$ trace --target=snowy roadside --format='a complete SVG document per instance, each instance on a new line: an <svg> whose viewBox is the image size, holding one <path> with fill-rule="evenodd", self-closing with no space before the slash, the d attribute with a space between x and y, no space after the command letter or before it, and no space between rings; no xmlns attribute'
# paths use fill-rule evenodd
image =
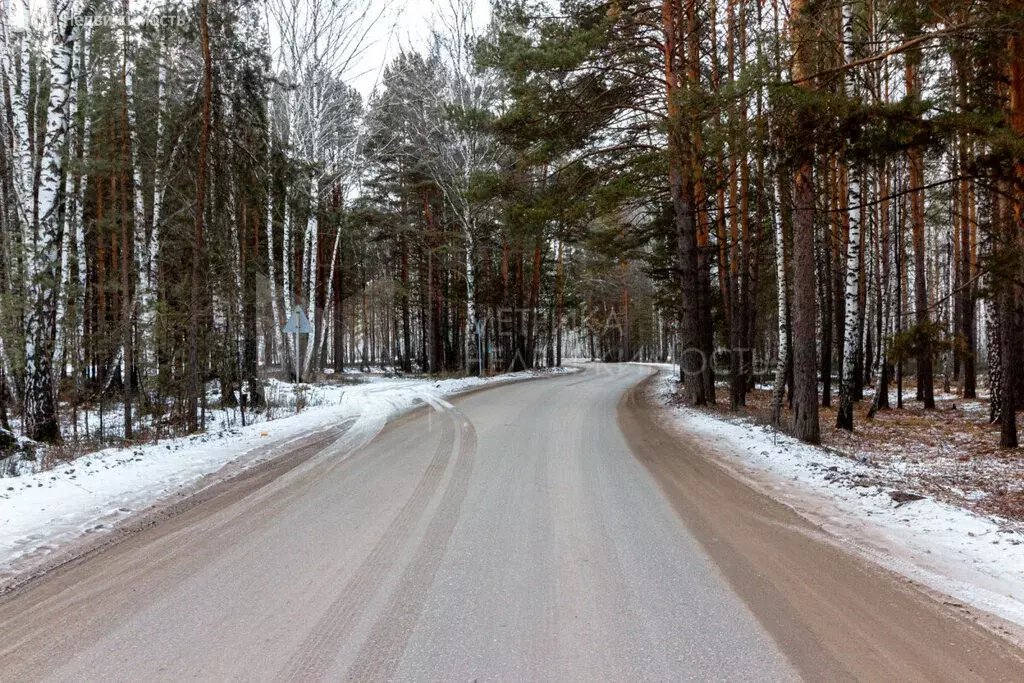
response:
<svg viewBox="0 0 1024 683"><path fill-rule="evenodd" d="M340 446L331 451L346 453L371 439L393 418L424 403L442 408L442 399L478 387L576 371L570 367L545 371L511 373L490 378L424 379L387 379L375 376L360 384L322 384L303 386L304 411L268 421L257 416L261 421L242 427L219 411L211 411L206 433L125 448L108 448L40 472L0 478L0 577L16 574L16 562L30 554L43 556L82 536L111 529L118 522L196 484L230 465L232 472L241 471L285 453L293 443L309 434L347 424ZM272 382L270 389L287 404L295 405L294 385Z"/></svg>
<svg viewBox="0 0 1024 683"><path fill-rule="evenodd" d="M892 486L893 478L869 461L859 461L804 443L746 419L732 419L680 406L673 400L676 381L671 366L662 365L656 391L675 428L685 435L698 436L719 456L718 460L750 484L786 504L865 557L941 593L1024 627L1024 534L1016 523L996 516L985 516Z"/></svg>

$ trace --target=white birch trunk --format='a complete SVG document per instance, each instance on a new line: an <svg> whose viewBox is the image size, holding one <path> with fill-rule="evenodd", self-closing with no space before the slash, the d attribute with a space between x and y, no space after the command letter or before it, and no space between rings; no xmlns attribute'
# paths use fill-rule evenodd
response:
<svg viewBox="0 0 1024 683"><path fill-rule="evenodd" d="M0 12L0 79L4 82L11 83L12 72L13 68L10 57L10 37L7 12ZM0 335L0 366L3 370L5 380L12 395L17 394L13 380L9 355L2 335ZM0 183L0 211L5 211L7 220L11 218L13 214L8 209L12 206L8 203L18 199L6 196L4 183ZM4 319L2 307L3 301L0 297L0 319ZM4 97L5 104L12 104ZM4 91L5 96L8 91ZM15 206L15 214L17 210Z"/></svg>
<svg viewBox="0 0 1024 683"><path fill-rule="evenodd" d="M785 255L785 240L784 227L781 215L777 215L775 219L775 234L777 290L776 294L778 325L778 357L775 375L775 383L773 393L773 424L777 426L781 425L781 413L785 390L786 379L789 360L787 292L787 277ZM773 188L776 193L776 205L779 206L777 191L777 185L773 184Z"/></svg>
<svg viewBox="0 0 1024 683"><path fill-rule="evenodd" d="M307 314L312 322L316 320L315 310L317 277L317 269L316 265L318 236L318 221L317 214L319 209L318 190L314 189L312 193L310 211L306 233L306 241L305 248L307 256L304 260L307 270L304 287ZM309 370L315 345L319 332L314 324L313 338L309 339L302 363L302 372L303 376ZM315 189L318 184L314 179L313 184Z"/></svg>
<svg viewBox="0 0 1024 683"><path fill-rule="evenodd" d="M139 161L139 139L137 121L137 108L134 90L134 72L135 68L130 35L131 25L127 16L124 25L124 83L128 120L130 149L133 178L133 199L132 222L134 249L134 264L136 272L138 327L137 354L142 358L145 371L151 371L155 357L153 338L153 323L155 316L155 280L151 256L152 236L147 236L144 207L142 170ZM158 119L160 114L158 101Z"/></svg>
<svg viewBox="0 0 1024 683"><path fill-rule="evenodd" d="M167 90L167 51L161 36L158 48L158 101L156 125L155 162L152 203L152 219L148 249L148 289L154 303L142 312L144 326L148 327L152 346L155 353L156 298L158 293L160 266L159 259L161 236L161 221L163 216L164 200L168 181L165 167L172 163L181 140L180 135L175 137L168 155L163 155L164 141L164 113L168 111Z"/></svg>
<svg viewBox="0 0 1024 683"><path fill-rule="evenodd" d="M284 206L283 235L282 271L283 301L286 314L290 314L293 306L293 290L291 282L292 238L292 231L290 209L287 199Z"/></svg>
<svg viewBox="0 0 1024 683"><path fill-rule="evenodd" d="M235 291L235 296L229 298L233 313L237 316L237 320L241 320L242 309L241 305L243 293L240 240L240 234L245 227L243 224L239 230L237 205L238 195L236 191L236 181L231 173L226 179L228 190L227 204L229 215L230 236L232 251L230 261Z"/></svg>
<svg viewBox="0 0 1024 683"><path fill-rule="evenodd" d="M30 74L32 57L31 42L31 33L26 9L25 24L22 28L17 94L14 99L13 108L15 133L14 140L17 158L12 165L15 176L16 205L21 231L23 247L28 247L34 240L35 207L33 187L34 177L34 147L30 138L28 122L30 115ZM25 280L30 283L35 277L33 270L34 264L33 259L25 259Z"/></svg>
<svg viewBox="0 0 1024 683"><path fill-rule="evenodd" d="M885 247L881 243L876 251L875 259L879 261L876 271L878 286L882 319L881 340L877 374L875 378L875 392L868 415L871 419L879 408L882 392L888 392L888 388L886 366L888 362L888 344L887 339L891 332L891 290L892 286L891 278L883 278L884 269L889 265L882 262L882 255L885 251ZM881 188L875 187L874 195L880 194ZM882 173L886 167L882 166ZM887 216L884 220L888 220Z"/></svg>
<svg viewBox="0 0 1024 683"><path fill-rule="evenodd" d="M282 247L281 267L282 271L282 301L284 308L283 313L285 317L289 316L293 309L293 292L291 282L291 254L292 250L291 219L288 200L286 194L283 208ZM290 371L290 375L294 375L295 366L290 343L289 335L281 334L282 343L280 348L282 368Z"/></svg>
<svg viewBox="0 0 1024 683"><path fill-rule="evenodd" d="M290 316L295 304L294 298L292 258L293 247L292 220L287 190L284 197L283 213L281 269L282 273L282 289L281 296L284 309L282 313L285 317ZM294 91L288 91L285 96L286 118L285 129L286 143L295 141L296 114L294 101L296 97ZM291 342L290 335L281 334L280 341L280 349L282 368L288 370L290 375L294 375L297 364L295 354L291 348ZM301 273L294 273L294 277L301 277Z"/></svg>
<svg viewBox="0 0 1024 683"><path fill-rule="evenodd" d="M859 289L860 285L860 264L862 233L861 216L862 212L861 169L856 167L850 170L846 206L849 218L849 239L847 247L845 286L845 322L842 367L842 375L837 416L837 427L853 430L853 388L858 378L854 377L856 360L860 343ZM844 37L846 44L846 62L854 62L855 56L854 31L852 9L848 6L843 6ZM853 97L855 89L852 73L847 73L846 94Z"/></svg>
<svg viewBox="0 0 1024 683"><path fill-rule="evenodd" d="M315 194L311 194L309 210L310 214L307 218L305 229L303 231L303 237L301 261L301 272L296 274L305 301L304 303L301 297L298 301L298 305L302 306L305 302L307 309L310 302L310 291L312 248L312 236L316 225L315 210L314 204L316 200Z"/></svg>
<svg viewBox="0 0 1024 683"><path fill-rule="evenodd" d="M60 435L53 392L53 360L57 295L60 287L59 272L61 237L58 206L63 156L68 127L67 112L73 44L68 2L53 0L51 6L55 29L50 58L51 66L50 99L47 108L45 141L42 161L38 203L38 231L34 248L29 250L27 259L33 262L34 277L30 284L29 311L26 328L26 432L31 438L49 441L59 440Z"/></svg>
<svg viewBox="0 0 1024 683"><path fill-rule="evenodd" d="M302 377L308 372L319 332L315 324L316 318L315 310L317 281L318 219L320 204L320 184L321 176L317 173L310 180L308 209L309 213L305 234L303 261L303 290L306 301L306 312L314 326L312 337L308 339L305 353L301 361ZM324 114L322 110L323 100L318 76L312 76L308 88L308 107L306 121L308 128L307 149L309 161L315 164L320 161L322 126L322 118Z"/></svg>
<svg viewBox="0 0 1024 683"><path fill-rule="evenodd" d="M9 0L3 0L3 10L0 14L0 77L4 82L13 83L12 77L13 67L10 54L10 48L9 11L8 6ZM4 102L7 103L7 91L3 90Z"/></svg>
<svg viewBox="0 0 1024 683"><path fill-rule="evenodd" d="M87 279L86 243L85 234L85 194L88 176L85 172L79 179L76 201L78 215L75 227L76 252L78 271L78 286L76 302L76 315L78 350L77 359L79 373L83 372L85 364L85 322ZM83 159L89 159L92 121L89 109L91 52L92 26L86 22L82 36L83 43L81 54L81 77L84 100L82 138Z"/></svg>
<svg viewBox="0 0 1024 683"><path fill-rule="evenodd" d="M465 326L466 364L466 370L467 374L471 373L471 358L474 348L478 345L475 337L476 331L475 278L473 261L474 245L474 232L469 223L473 218L466 218L464 233L466 240L465 264L466 276L467 304L467 313Z"/></svg>
<svg viewBox="0 0 1024 683"><path fill-rule="evenodd" d="M71 244L72 236L75 232L75 221L77 217L76 202L77 197L74 191L74 176L70 173L65 173L64 186L65 207L63 215L63 225L61 235L60 266L60 285L57 303L57 324L54 355L55 363L59 364L57 369L64 365L64 351L68 328L65 323L68 303L70 303L71 287ZM74 122L77 112L77 89L74 85L75 75L80 68L79 57L73 52L68 77L69 91L68 95L67 114L69 122ZM66 153L68 160L72 156L74 144L69 134L66 145Z"/></svg>
<svg viewBox="0 0 1024 683"><path fill-rule="evenodd" d="M159 236L160 222L165 185L162 150L164 130L164 113L167 108L167 59L161 32L158 38L158 101L156 121L155 165L152 204L153 218L149 248L149 260L152 271L150 277L155 280L157 275L157 261L159 246Z"/></svg>
<svg viewBox="0 0 1024 683"><path fill-rule="evenodd" d="M860 217L861 189L859 169L854 169L849 182L849 215L850 227L847 256L845 283L845 320L842 380L840 384L839 408L837 418L837 426L852 430L853 408L853 387L856 380L855 367L860 329L859 302L860 268L860 258L862 235L862 227Z"/></svg>

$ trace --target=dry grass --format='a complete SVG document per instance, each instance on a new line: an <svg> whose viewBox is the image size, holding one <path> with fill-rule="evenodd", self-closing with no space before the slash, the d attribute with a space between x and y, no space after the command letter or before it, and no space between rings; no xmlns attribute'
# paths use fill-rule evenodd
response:
<svg viewBox="0 0 1024 683"><path fill-rule="evenodd" d="M936 396L936 410L924 410L914 398L916 387L910 383L904 387L904 408L896 409L895 388L890 393L891 409L879 412L873 419L866 418L871 396L855 405L855 430L851 433L835 428L837 397L833 397L832 407L820 409L822 445L843 456L871 463L879 474L875 482L898 489L909 489L986 514L996 515L1024 523L1024 449L1004 450L999 448L999 427L988 423L989 405L987 398L962 400L955 392ZM755 390L748 395L748 405L742 412L759 423L769 423L771 418L771 391ZM712 409L729 416L727 393L719 392L720 405ZM789 411L784 411L784 424L789 418Z"/></svg>

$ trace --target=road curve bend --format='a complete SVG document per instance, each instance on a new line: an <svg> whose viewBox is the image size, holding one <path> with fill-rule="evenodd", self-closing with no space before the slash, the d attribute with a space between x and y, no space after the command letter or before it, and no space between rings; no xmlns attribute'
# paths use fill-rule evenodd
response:
<svg viewBox="0 0 1024 683"><path fill-rule="evenodd" d="M816 634L802 605L766 610L748 576L722 562L750 562L715 549L716 534L726 532L705 519L716 510L680 504L679 477L704 476L669 467L675 457L695 457L662 440L656 424L638 422L635 388L652 370L632 365L595 365L582 374L513 384L475 393L395 421L370 443L347 455L329 447L266 483L197 506L0 598L0 680L319 680L396 681L795 680L833 673L839 678L873 678L879 668L858 668L828 649L827 668L810 666L799 648L835 648L834 641L794 638L772 618L797 621L786 626ZM745 499L749 515L764 515L761 499ZM1013 667L1012 655L992 648L1001 663ZM829 555L840 570L857 559ZM782 563L767 563L766 573L788 568ZM619 410L624 393L634 412ZM773 600L792 596L776 589ZM718 493L736 493L719 484Z"/></svg>

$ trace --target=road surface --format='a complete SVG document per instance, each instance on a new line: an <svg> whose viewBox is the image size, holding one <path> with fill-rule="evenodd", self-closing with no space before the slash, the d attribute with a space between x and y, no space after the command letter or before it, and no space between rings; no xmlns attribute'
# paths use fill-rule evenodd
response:
<svg viewBox="0 0 1024 683"><path fill-rule="evenodd" d="M312 443L288 466L226 485L217 494L104 550L63 567L0 600L0 680L424 680L428 681L827 680L888 678L1022 680L1022 663L1015 649L912 587L816 539L793 514L742 485L661 431L634 387L652 372L640 366L596 366L579 375L514 384L477 393L397 421L357 452L343 455L326 443Z"/></svg>

